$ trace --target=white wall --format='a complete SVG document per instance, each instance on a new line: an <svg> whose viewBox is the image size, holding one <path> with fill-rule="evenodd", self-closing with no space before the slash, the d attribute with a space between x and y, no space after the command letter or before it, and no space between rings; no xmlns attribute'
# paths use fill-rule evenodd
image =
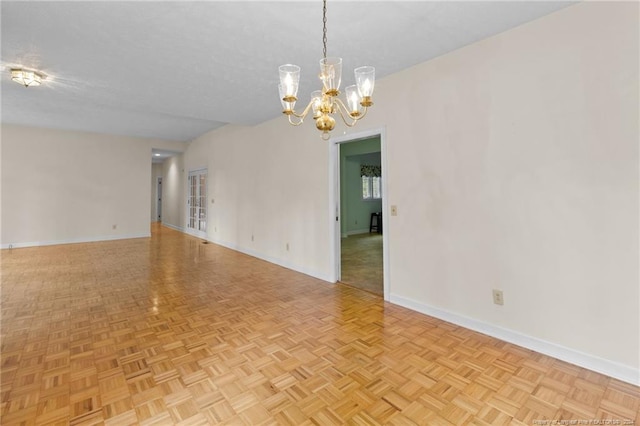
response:
<svg viewBox="0 0 640 426"><path fill-rule="evenodd" d="M331 267L327 253L329 241L328 228L330 220L328 213L328 165L326 161L329 149L314 130L307 128L291 128L277 119L251 128L228 126L202 136L191 143L183 156L185 171L206 167L208 171L208 198L216 203L210 205L207 234L210 240L263 258L268 260L327 280Z"/></svg>
<svg viewBox="0 0 640 426"><path fill-rule="evenodd" d="M383 98L371 119L386 121L389 152L389 202L398 206L399 216L389 219L392 300L427 311L436 308L620 364L616 371L633 373L638 383L640 323L638 256L638 3L589 2L572 6L540 20L400 73L384 81ZM491 288L503 289L505 304L502 308L491 303ZM407 112L393 115L392 107L405 104Z"/></svg>
<svg viewBox="0 0 640 426"><path fill-rule="evenodd" d="M149 236L150 179L151 172L151 147L177 149L174 142L67 131L33 128L2 124L2 226L1 245L5 248L10 245L14 247Z"/></svg>
<svg viewBox="0 0 640 426"><path fill-rule="evenodd" d="M181 153L164 161L163 166L163 201L162 224L180 230L185 230L186 197L185 199L186 180L183 165L183 157Z"/></svg>
<svg viewBox="0 0 640 426"><path fill-rule="evenodd" d="M640 296L638 286L638 3L585 2L378 81L372 110L355 131L386 128L388 200L400 213L384 225L389 239L391 300L629 381L639 383ZM332 208L329 204L329 150L310 123L294 129L281 118L250 128L227 126L192 141L184 156L185 168L208 167L211 198L215 199L208 233L209 239L324 279L333 276L331 236L333 232ZM492 305L492 288L504 290L505 306Z"/></svg>

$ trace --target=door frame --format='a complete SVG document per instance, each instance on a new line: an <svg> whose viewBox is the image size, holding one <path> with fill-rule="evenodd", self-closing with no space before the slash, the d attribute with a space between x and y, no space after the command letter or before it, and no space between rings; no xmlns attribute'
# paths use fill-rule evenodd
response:
<svg viewBox="0 0 640 426"><path fill-rule="evenodd" d="M384 225L383 240L383 290L384 300L390 301L390 288L391 290L389 259L389 236L390 232L388 208L388 183L386 137L386 128L382 127L363 131L361 132L333 137L329 140L329 211L330 229L334 229L330 234L330 251L331 269L330 274L332 282L337 282L341 276L341 219L340 210L341 206L340 185L340 144L366 139L376 136L380 136L381 168L383 177L382 184L382 221Z"/></svg>
<svg viewBox="0 0 640 426"><path fill-rule="evenodd" d="M207 239L207 232L209 225L209 211L208 200L209 188L208 169L205 167L191 169L187 172L186 187L186 198L185 229L186 233L203 239ZM190 211L189 212L190 207L189 203L190 195L189 178L192 174L197 175L206 174L205 202L206 220L205 230L203 231L197 230L189 227Z"/></svg>
<svg viewBox="0 0 640 426"><path fill-rule="evenodd" d="M162 223L162 198L164 190L163 191L162 186L163 176L157 176L156 181L156 198L155 221Z"/></svg>

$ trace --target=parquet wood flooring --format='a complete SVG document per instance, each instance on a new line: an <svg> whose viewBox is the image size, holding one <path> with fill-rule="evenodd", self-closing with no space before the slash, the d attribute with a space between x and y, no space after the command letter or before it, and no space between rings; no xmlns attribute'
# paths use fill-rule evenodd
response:
<svg viewBox="0 0 640 426"><path fill-rule="evenodd" d="M209 424L266 425L461 425L541 425L543 420L619 420L621 425L639 422L640 397L639 388L388 303L373 294L342 285L332 285L162 227L154 227L152 238L8 250L2 251L2 319L0 412L2 425L205 425Z"/></svg>

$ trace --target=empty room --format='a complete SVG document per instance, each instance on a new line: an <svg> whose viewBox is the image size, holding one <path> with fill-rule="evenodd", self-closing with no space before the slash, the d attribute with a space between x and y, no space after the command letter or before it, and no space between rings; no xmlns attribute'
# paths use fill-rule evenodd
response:
<svg viewBox="0 0 640 426"><path fill-rule="evenodd" d="M287 1L1 2L0 265L0 425L453 425L640 424L640 84L640 3L633 1L308 1Z"/></svg>

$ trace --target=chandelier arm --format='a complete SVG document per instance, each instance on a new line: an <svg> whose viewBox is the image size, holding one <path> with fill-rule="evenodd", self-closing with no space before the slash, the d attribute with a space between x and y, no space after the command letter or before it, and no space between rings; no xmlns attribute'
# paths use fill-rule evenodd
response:
<svg viewBox="0 0 640 426"><path fill-rule="evenodd" d="M337 109L345 125L349 127L354 127L358 120L359 119L349 116L350 121L349 122L345 116L345 112L349 110L347 108L340 98L334 98L334 101Z"/></svg>
<svg viewBox="0 0 640 426"><path fill-rule="evenodd" d="M302 124L303 123L303 119L301 117L298 121L294 121L292 118L292 116L295 114L291 114L289 115L288 116L288 120L290 124L294 126L298 126ZM298 117L297 115L294 116Z"/></svg>
<svg viewBox="0 0 640 426"><path fill-rule="evenodd" d="M349 116L353 121L353 125L355 125L357 121L363 119L366 115L369 108L365 106L363 106L363 110L362 110L361 114L356 117L354 117L349 114ZM349 111L348 110L342 100L338 98L335 99L341 104L345 111Z"/></svg>
<svg viewBox="0 0 640 426"><path fill-rule="evenodd" d="M368 109L368 107L363 107L363 111L362 111L361 115L356 118L356 121L358 121L365 117L367 113Z"/></svg>
<svg viewBox="0 0 640 426"><path fill-rule="evenodd" d="M312 106L314 101L312 99L310 102L305 108L302 113L299 114L294 111L293 110L293 115L303 120L309 112Z"/></svg>

